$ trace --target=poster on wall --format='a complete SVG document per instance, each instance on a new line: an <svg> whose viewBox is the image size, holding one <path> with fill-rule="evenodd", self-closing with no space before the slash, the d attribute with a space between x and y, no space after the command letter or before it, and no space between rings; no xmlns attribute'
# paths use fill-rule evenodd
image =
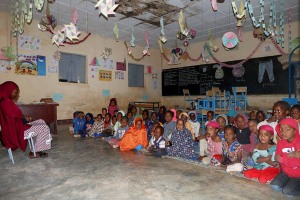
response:
<svg viewBox="0 0 300 200"><path fill-rule="evenodd" d="M125 73L121 71L116 71L115 74L115 79L124 80Z"/></svg>
<svg viewBox="0 0 300 200"><path fill-rule="evenodd" d="M101 59L100 64L102 69L106 69L113 70L114 68L114 61L111 59Z"/></svg>
<svg viewBox="0 0 300 200"><path fill-rule="evenodd" d="M53 56L51 56L50 61L50 65L48 67L48 72L51 73L58 73L59 61L60 60L58 60Z"/></svg>
<svg viewBox="0 0 300 200"><path fill-rule="evenodd" d="M116 62L116 70L126 71L126 62Z"/></svg>
<svg viewBox="0 0 300 200"><path fill-rule="evenodd" d="M151 80L153 81L153 89L157 89L158 87L158 80L156 79Z"/></svg>
<svg viewBox="0 0 300 200"><path fill-rule="evenodd" d="M4 73L10 71L14 65L15 61L4 60L0 60L0 73Z"/></svg>
<svg viewBox="0 0 300 200"><path fill-rule="evenodd" d="M35 55L31 55L19 54L18 56L18 60L19 60L16 64L15 73L18 74L25 75L29 75L38 76L36 75L42 76L46 76L46 58L45 56Z"/></svg>
<svg viewBox="0 0 300 200"><path fill-rule="evenodd" d="M112 81L112 71L104 70L99 70L99 80L102 81Z"/></svg>
<svg viewBox="0 0 300 200"><path fill-rule="evenodd" d="M22 35L18 37L18 47L19 49L30 50L34 50L38 51L41 50L41 41L39 37L31 36Z"/></svg>
<svg viewBox="0 0 300 200"><path fill-rule="evenodd" d="M146 73L148 74L152 74L152 66L146 66Z"/></svg>
<svg viewBox="0 0 300 200"><path fill-rule="evenodd" d="M95 78L97 75L97 66L93 66L91 65L90 64L89 69L90 78Z"/></svg>

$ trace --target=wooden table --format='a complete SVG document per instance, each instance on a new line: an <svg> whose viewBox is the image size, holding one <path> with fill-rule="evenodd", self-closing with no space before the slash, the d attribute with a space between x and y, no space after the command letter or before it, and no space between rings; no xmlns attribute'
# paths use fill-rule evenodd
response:
<svg viewBox="0 0 300 200"><path fill-rule="evenodd" d="M133 102L135 106L146 109L149 109L155 111L155 110L159 110L159 106L160 102Z"/></svg>
<svg viewBox="0 0 300 200"><path fill-rule="evenodd" d="M30 116L33 120L42 119L49 125L51 133L57 134L57 106L59 106L59 104L55 103L43 103L39 104L22 104L18 105L24 115Z"/></svg>

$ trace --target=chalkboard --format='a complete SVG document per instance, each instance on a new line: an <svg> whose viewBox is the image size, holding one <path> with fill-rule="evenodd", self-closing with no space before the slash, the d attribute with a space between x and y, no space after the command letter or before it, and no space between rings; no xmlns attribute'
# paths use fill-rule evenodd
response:
<svg viewBox="0 0 300 200"><path fill-rule="evenodd" d="M245 72L242 77L235 77L232 72L232 68L222 67L224 75L222 79L216 79L215 76L216 68L212 68L214 64L193 66L177 68L167 69L162 70L162 96L178 96L183 95L183 89L189 89L191 95L205 95L207 90L211 89L214 86L218 87L222 90L230 91L232 94L232 87L241 86L247 86L247 94L288 94L288 70L283 70L281 65L278 61L277 56L269 57L251 59L244 63ZM240 62L238 61L231 61L226 64L232 64ZM259 73L261 78L259 79ZM268 64L272 63L272 65Z"/></svg>
<svg viewBox="0 0 300 200"><path fill-rule="evenodd" d="M144 87L144 65L133 64L129 63L128 66L128 87Z"/></svg>

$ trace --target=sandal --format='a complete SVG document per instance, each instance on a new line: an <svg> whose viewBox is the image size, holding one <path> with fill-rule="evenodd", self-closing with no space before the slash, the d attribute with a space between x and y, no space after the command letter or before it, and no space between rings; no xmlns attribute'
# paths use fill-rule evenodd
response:
<svg viewBox="0 0 300 200"><path fill-rule="evenodd" d="M40 152L40 156L41 158L45 158L48 157L48 153L44 152Z"/></svg>
<svg viewBox="0 0 300 200"><path fill-rule="evenodd" d="M36 152L36 156L35 157L33 152L30 152L29 155L30 158L44 158L48 157L48 153L42 152Z"/></svg>

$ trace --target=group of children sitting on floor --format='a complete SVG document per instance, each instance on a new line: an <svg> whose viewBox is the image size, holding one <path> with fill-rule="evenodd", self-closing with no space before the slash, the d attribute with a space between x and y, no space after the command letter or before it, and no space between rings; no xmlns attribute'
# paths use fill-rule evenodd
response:
<svg viewBox="0 0 300 200"><path fill-rule="evenodd" d="M263 111L253 111L249 114L249 118L244 114L231 110L225 115L220 115L216 116L212 110L208 112L204 130L202 130L195 111L187 112L173 109L167 110L165 106L161 106L158 113L152 112L150 116L148 110L139 110L133 105L129 105L127 114L119 110L117 105L117 101L113 98L110 102L108 109L102 108L102 114L98 114L95 121L92 114L88 113L84 116L84 112L77 112L73 121L74 131L74 137L88 137L101 138L110 144L114 148L120 148L121 151L133 150L140 151L147 155L152 155L156 157L167 156L177 157L201 162L205 165L209 165L228 172L242 172L246 178L256 178L259 182L264 183L270 182L272 189L283 192L285 195L296 196L300 196L300 138L299 134L300 112L300 105L294 105L290 110L290 106L287 102L279 101L274 104L272 116L268 119L265 119L265 115Z"/></svg>

